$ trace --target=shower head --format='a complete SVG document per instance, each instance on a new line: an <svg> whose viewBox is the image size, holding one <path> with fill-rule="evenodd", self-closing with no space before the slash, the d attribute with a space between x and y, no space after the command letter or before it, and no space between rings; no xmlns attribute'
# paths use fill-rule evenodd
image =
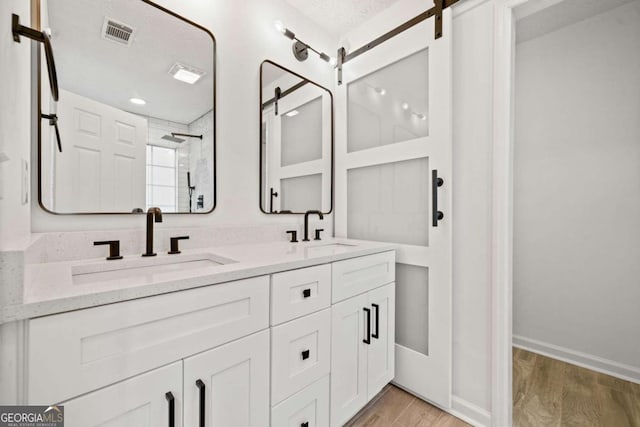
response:
<svg viewBox="0 0 640 427"><path fill-rule="evenodd" d="M194 138L203 139L203 135L202 134L198 135L193 134L179 133L172 132L171 135L174 137L179 137Z"/></svg>
<svg viewBox="0 0 640 427"><path fill-rule="evenodd" d="M175 134L171 133L173 134L167 134L161 137L161 139L172 142L177 143L181 143L185 141L185 139L176 137Z"/></svg>

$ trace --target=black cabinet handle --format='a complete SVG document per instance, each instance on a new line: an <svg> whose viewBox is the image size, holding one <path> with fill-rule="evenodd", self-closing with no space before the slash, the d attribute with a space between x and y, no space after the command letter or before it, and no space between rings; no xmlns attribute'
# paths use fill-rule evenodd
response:
<svg viewBox="0 0 640 427"><path fill-rule="evenodd" d="M291 243L295 243L298 242L297 237L297 230L289 230L285 232L288 234L290 234L291 237L290 240Z"/></svg>
<svg viewBox="0 0 640 427"><path fill-rule="evenodd" d="M308 288L303 290L302 294L305 299L310 297L311 295L311 289Z"/></svg>
<svg viewBox="0 0 640 427"><path fill-rule="evenodd" d="M199 427L205 427L205 404L206 404L205 400L206 398L205 385L201 379L197 379L195 383L199 390Z"/></svg>
<svg viewBox="0 0 640 427"><path fill-rule="evenodd" d="M370 345L371 343L371 313L370 309L365 307L363 310L365 312L366 316L366 338L363 339L363 343Z"/></svg>
<svg viewBox="0 0 640 427"><path fill-rule="evenodd" d="M308 422L305 422L301 423L300 427L309 427L309 423Z"/></svg>
<svg viewBox="0 0 640 427"><path fill-rule="evenodd" d="M372 334L372 338L379 339L379 305L377 304L372 304L372 306L375 310L375 333Z"/></svg>
<svg viewBox="0 0 640 427"><path fill-rule="evenodd" d="M437 170L432 170L432 177L431 181L432 187L432 227L438 227L438 222L444 218L444 213L438 210L438 187L441 187L444 183L443 179L438 177Z"/></svg>
<svg viewBox="0 0 640 427"><path fill-rule="evenodd" d="M168 402L168 426L171 427L175 427L175 399L172 393L173 392L166 392L165 397Z"/></svg>
<svg viewBox="0 0 640 427"><path fill-rule="evenodd" d="M301 352L302 360L305 360L309 358L310 354L310 350L305 350Z"/></svg>
<svg viewBox="0 0 640 427"><path fill-rule="evenodd" d="M93 246L105 245L109 245L109 256L105 259L110 260L118 260L124 258L120 254L120 242L117 240L113 240L111 241L95 241Z"/></svg>
<svg viewBox="0 0 640 427"><path fill-rule="evenodd" d="M170 250L167 254L180 254L181 252L179 249L179 241L182 240L187 240L191 237L187 236L180 236L178 237L171 237L170 240Z"/></svg>

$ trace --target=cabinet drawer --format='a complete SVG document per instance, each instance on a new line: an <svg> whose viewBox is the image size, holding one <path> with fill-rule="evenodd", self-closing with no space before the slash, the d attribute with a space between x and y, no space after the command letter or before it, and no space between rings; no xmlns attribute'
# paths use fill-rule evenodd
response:
<svg viewBox="0 0 640 427"><path fill-rule="evenodd" d="M29 322L28 403L56 402L73 397L230 341L268 327L269 317L269 278L265 276L81 310L39 318Z"/></svg>
<svg viewBox="0 0 640 427"><path fill-rule="evenodd" d="M272 349L271 402L273 406L330 372L330 308L319 312L272 328Z"/></svg>
<svg viewBox="0 0 640 427"><path fill-rule="evenodd" d="M275 427L298 427L302 426L311 427L329 427L329 376L325 376L320 380L314 383L272 408L271 420L271 425Z"/></svg>
<svg viewBox="0 0 640 427"><path fill-rule="evenodd" d="M359 294L366 292L372 289L395 281L395 251L390 251L382 253L350 259L333 263L332 268L332 304Z"/></svg>
<svg viewBox="0 0 640 427"><path fill-rule="evenodd" d="M167 426L168 422L170 402L167 400L166 393L171 392L173 396L174 417L175 427L182 427L182 362L176 362L170 365L136 376L127 380L62 403L64 405L65 427L139 426Z"/></svg>
<svg viewBox="0 0 640 427"><path fill-rule="evenodd" d="M329 307L331 300L331 266L327 264L285 272L272 275L271 282L272 317L271 324L276 325L320 310Z"/></svg>

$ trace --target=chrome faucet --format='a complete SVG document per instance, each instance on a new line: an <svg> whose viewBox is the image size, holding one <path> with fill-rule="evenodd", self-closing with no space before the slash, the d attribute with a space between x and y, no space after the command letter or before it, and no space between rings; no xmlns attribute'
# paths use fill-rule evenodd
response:
<svg viewBox="0 0 640 427"><path fill-rule="evenodd" d="M321 211L317 210L310 210L305 213L304 218L304 236L303 241L309 241L308 234L308 218L310 214L316 214L319 216L320 220L323 220L323 215Z"/></svg>
<svg viewBox="0 0 640 427"><path fill-rule="evenodd" d="M162 212L160 208L156 207L150 207L147 212L146 217L146 252L141 255L144 257L148 257L158 255L153 251L154 239L154 222L158 223L162 223Z"/></svg>

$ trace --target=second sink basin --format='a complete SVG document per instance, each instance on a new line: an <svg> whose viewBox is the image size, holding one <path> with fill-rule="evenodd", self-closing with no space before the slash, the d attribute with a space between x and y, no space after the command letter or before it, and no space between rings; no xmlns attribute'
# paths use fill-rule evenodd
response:
<svg viewBox="0 0 640 427"><path fill-rule="evenodd" d="M229 264L236 261L209 253L186 254L161 256L150 258L132 258L119 261L108 261L86 264L73 265L71 270L73 284L80 285L126 279L146 279L159 274L207 268Z"/></svg>

